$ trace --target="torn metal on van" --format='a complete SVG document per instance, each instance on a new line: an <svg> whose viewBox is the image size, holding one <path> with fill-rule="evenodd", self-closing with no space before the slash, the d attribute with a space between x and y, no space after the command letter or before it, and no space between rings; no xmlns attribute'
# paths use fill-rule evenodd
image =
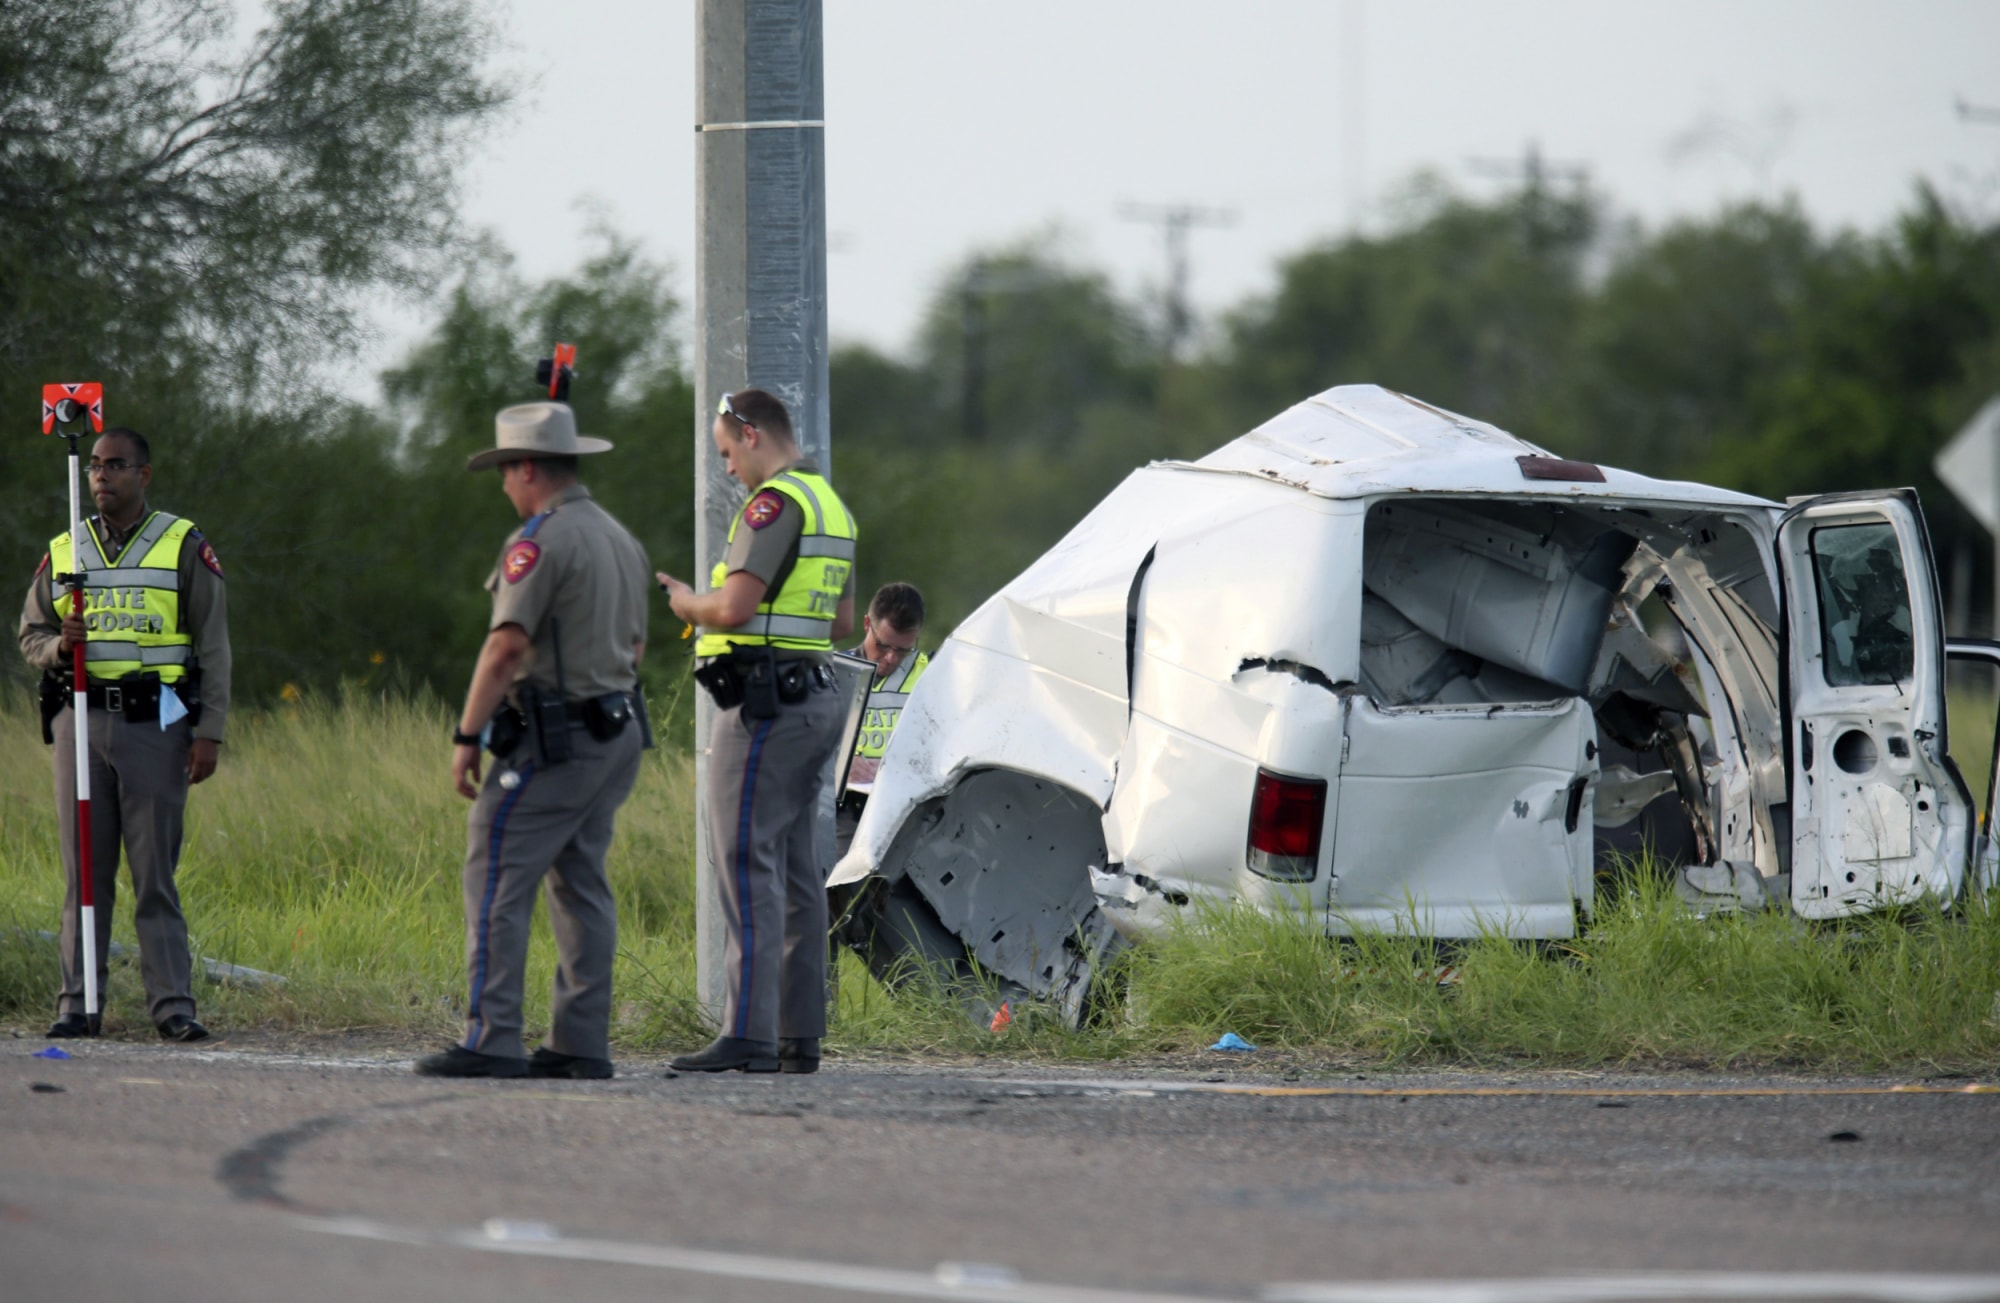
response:
<svg viewBox="0 0 2000 1303"><path fill-rule="evenodd" d="M1204 901L1311 912L1334 937L1370 929L1438 937L1568 938L1588 923L1598 862L1644 845L1678 866L1678 889L1699 908L1779 906L1821 920L1991 884L1996 862L1946 742L1944 683L1947 649L1929 541L1914 492L1838 494L1780 503L1564 459L1499 429L1376 386L1349 386L1312 397L1197 462L1158 462L1135 472L1058 544L955 629L905 710L852 843L829 885L862 888L877 971L906 954L979 967L1013 989L1078 1012L1100 957ZM1995 660L2000 648L1965 642L1950 654Z"/></svg>

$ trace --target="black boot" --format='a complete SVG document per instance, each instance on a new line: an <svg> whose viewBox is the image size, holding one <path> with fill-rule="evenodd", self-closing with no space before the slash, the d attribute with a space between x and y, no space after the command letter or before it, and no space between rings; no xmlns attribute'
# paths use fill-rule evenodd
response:
<svg viewBox="0 0 2000 1303"><path fill-rule="evenodd" d="M418 1075L461 1078L520 1078L529 1075L529 1062L524 1058L488 1055L454 1044L443 1051L418 1058L412 1067Z"/></svg>
<svg viewBox="0 0 2000 1303"><path fill-rule="evenodd" d="M781 1038L778 1044L779 1068L781 1072L793 1074L809 1074L818 1071L820 1059L820 1040L816 1037L804 1038Z"/></svg>
<svg viewBox="0 0 2000 1303"><path fill-rule="evenodd" d="M209 1034L208 1030L191 1016L183 1014L174 1014L157 1026L158 1033L164 1039L181 1042L196 1042L207 1038Z"/></svg>
<svg viewBox="0 0 2000 1303"><path fill-rule="evenodd" d="M101 1015L84 1015L78 1011L61 1013L45 1034L50 1039L62 1039L96 1037L101 1034Z"/></svg>
<svg viewBox="0 0 2000 1303"><path fill-rule="evenodd" d="M682 1071L717 1072L739 1070L762 1073L777 1072L780 1068L778 1047L772 1043L724 1036L719 1037L704 1049L670 1059L669 1067Z"/></svg>
<svg viewBox="0 0 2000 1303"><path fill-rule="evenodd" d="M544 1046L535 1049L528 1060L528 1076L536 1078L551 1078L585 1080L602 1080L614 1077L614 1068L609 1059L564 1054Z"/></svg>

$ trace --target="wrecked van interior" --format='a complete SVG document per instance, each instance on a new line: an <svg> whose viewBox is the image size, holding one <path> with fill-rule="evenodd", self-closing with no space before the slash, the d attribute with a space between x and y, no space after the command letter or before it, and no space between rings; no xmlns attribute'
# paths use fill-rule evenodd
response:
<svg viewBox="0 0 2000 1303"><path fill-rule="evenodd" d="M1681 895L1699 909L1780 906L1816 920L1960 892L1994 879L1972 797L1946 749L1943 628L1928 540L1914 493L1843 494L1780 503L1563 459L1496 428L1372 385L1317 394L1197 462L1159 462L1135 472L1058 544L956 628L905 709L853 841L829 880L856 901L847 934L880 973L912 959L971 967L1078 1017L1097 961L1202 901L1308 913L1335 937L1363 929L1437 936L1571 937L1589 920L1598 868L1643 849L1673 866Z"/></svg>

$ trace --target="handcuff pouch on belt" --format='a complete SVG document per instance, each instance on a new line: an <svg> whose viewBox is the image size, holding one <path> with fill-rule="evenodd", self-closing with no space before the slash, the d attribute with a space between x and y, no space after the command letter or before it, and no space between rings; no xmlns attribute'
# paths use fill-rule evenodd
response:
<svg viewBox="0 0 2000 1303"><path fill-rule="evenodd" d="M580 726L599 742L612 740L640 718L643 704L637 693L615 692L573 703L553 693L545 693L531 684L521 684L515 692L521 704L505 703L492 719L486 746L495 756L509 756L525 740L532 741L536 762L545 768L563 764L574 757L573 728ZM651 732L642 722L642 735Z"/></svg>
<svg viewBox="0 0 2000 1303"><path fill-rule="evenodd" d="M761 720L777 717L782 705L803 702L811 691L817 666L809 657L795 657L781 662L770 645L735 645L727 656L717 656L695 670L694 678L710 695L718 709L726 710L741 706L745 718Z"/></svg>
<svg viewBox="0 0 2000 1303"><path fill-rule="evenodd" d="M488 751L497 758L504 758L513 754L528 734L527 718L511 703L505 703L496 711L487 728L485 744Z"/></svg>
<svg viewBox="0 0 2000 1303"><path fill-rule="evenodd" d="M38 684L39 707L42 737L45 744L54 745L53 721L63 708L73 701L73 689L69 686L66 676L50 671L42 677Z"/></svg>

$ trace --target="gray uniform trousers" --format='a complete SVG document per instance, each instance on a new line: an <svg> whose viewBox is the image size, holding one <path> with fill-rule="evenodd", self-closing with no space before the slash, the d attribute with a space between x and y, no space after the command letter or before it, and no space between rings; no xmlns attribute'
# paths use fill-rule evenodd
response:
<svg viewBox="0 0 2000 1303"><path fill-rule="evenodd" d="M794 1037L819 1037L825 1034L827 931L826 869L815 842L821 793L847 710L835 692L816 679L805 701L782 706L774 720L746 720L739 708L716 712L711 730L707 819L725 932L725 997L721 1034L761 1042Z"/></svg>
<svg viewBox="0 0 2000 1303"><path fill-rule="evenodd" d="M613 966L617 941L615 902L603 862L613 839L615 815L636 782L642 747L640 729L629 725L616 737L602 742L580 728L572 728L573 756L561 765L546 768L534 759L532 744L524 740L511 757L494 758L468 820L468 851L463 873L470 992L464 1047L489 1055L522 1058L522 996L535 891L546 877L549 915L560 958L554 980L548 1047L566 1055L608 1059ZM519 775L512 789L502 782L507 774Z"/></svg>
<svg viewBox="0 0 2000 1303"><path fill-rule="evenodd" d="M159 721L127 722L122 714L92 707L88 719L97 986L101 1003L106 997L112 916L122 842L133 881L136 929L149 1012L156 1025L177 1014L195 1016L187 929L175 883L188 787L186 768L193 730L185 719L161 729ZM52 723L54 782L66 885L59 943L61 980L58 1013L85 1013L78 903L73 708L65 706Z"/></svg>

